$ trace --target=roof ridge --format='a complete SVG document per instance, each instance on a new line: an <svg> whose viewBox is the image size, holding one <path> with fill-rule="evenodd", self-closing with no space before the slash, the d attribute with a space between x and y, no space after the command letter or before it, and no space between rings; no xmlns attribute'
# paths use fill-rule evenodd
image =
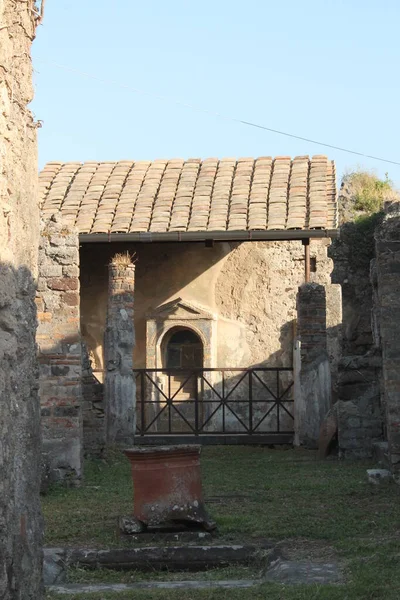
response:
<svg viewBox="0 0 400 600"><path fill-rule="evenodd" d="M184 158L180 157L156 158L152 160L140 159L101 160L69 161L50 161L46 162L43 168L39 173L39 177L43 173L46 167L54 165L66 166L71 165L76 165L83 166L88 163L106 164L115 165L127 162L131 163L146 162L152 163L181 161L187 163L194 161L200 161L200 163L213 160L220 162L226 161L228 160L238 162L245 160L257 160L269 158L273 160L289 160L293 161L297 159L307 158L312 159L325 159L331 162L335 162L334 160L323 154L311 156L307 155L299 155L291 156L287 155L267 156L268 155L245 157L240 156L236 157L229 156L197 158L193 157Z"/></svg>

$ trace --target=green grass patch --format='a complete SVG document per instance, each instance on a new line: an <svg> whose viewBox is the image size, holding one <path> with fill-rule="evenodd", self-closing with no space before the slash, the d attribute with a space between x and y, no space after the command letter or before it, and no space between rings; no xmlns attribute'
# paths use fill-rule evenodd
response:
<svg viewBox="0 0 400 600"><path fill-rule="evenodd" d="M354 210L361 211L368 215L373 214L382 210L385 200L393 200L397 195L393 187L392 181L388 177L387 173L384 179L380 179L372 172L361 170L348 173L344 176L343 180L345 184L350 185L353 192L353 196Z"/></svg>
<svg viewBox="0 0 400 600"><path fill-rule="evenodd" d="M259 447L206 447L202 454L203 487L208 510L217 522L220 536L227 539L268 538L279 540L290 538L302 538L338 541L360 536L391 533L394 526L400 527L400 489L394 484L373 486L367 482L365 470L372 465L366 462L316 461L314 452L298 450L275 450ZM46 545L81 545L97 547L114 547L122 545L117 529L118 517L132 513L133 492L129 464L123 454L113 453L104 460L91 460L86 463L84 484L79 488L53 487L42 502L46 525Z"/></svg>
<svg viewBox="0 0 400 600"><path fill-rule="evenodd" d="M198 591L176 590L136 591L131 593L78 595L68 596L71 600L144 599L184 600L222 599L314 600L398 600L400 596L400 488L391 482L377 486L368 483L365 470L373 465L368 462L317 461L314 452L299 450L275 450L259 447L206 447L202 454L203 487L207 506L219 529L218 543L231 541L248 542L259 539L283 540L288 548L299 548L295 557L329 561L332 551L348 575L346 584L338 586L286 586L270 584L247 590L208 590ZM53 487L42 501L46 524L46 545L60 546L114 547L123 545L117 533L118 516L132 513L133 493L129 463L122 454L112 453L104 460L86 461L85 480L80 489ZM225 579L258 577L257 568L229 568L191 574L180 573L90 572L79 569L70 570L70 580L76 582L126 582L146 580ZM310 553L307 544L312 542L317 549ZM324 548L329 549L328 558L324 559Z"/></svg>
<svg viewBox="0 0 400 600"><path fill-rule="evenodd" d="M204 581L258 579L261 575L261 568L254 566L246 566L236 565L223 568L216 568L205 571L195 572L151 571L142 572L133 570L119 571L108 569L89 570L81 568L70 568L68 574L68 583L83 583L87 584L104 582L111 583L131 583L143 581L182 581L180 580L193 581L197 580Z"/></svg>
<svg viewBox="0 0 400 600"><path fill-rule="evenodd" d="M227 600L357 600L399 600L399 589L398 584L393 584L390 580L385 584L375 581L370 587L367 582L356 582L345 585L332 586L312 585L292 586L277 584L266 584L247 589L179 590L154 590L150 591L140 590L118 593L99 593L68 595L47 594L47 600L64 600L68 598L72 600Z"/></svg>

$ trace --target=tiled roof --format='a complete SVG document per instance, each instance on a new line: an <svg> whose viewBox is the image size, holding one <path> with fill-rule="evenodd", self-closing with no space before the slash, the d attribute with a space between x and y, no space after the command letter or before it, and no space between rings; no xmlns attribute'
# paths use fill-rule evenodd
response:
<svg viewBox="0 0 400 600"><path fill-rule="evenodd" d="M75 225L81 233L179 232L212 231L290 230L337 229L337 200L334 162L323 156L302 156L292 159L288 157L272 157L230 159L206 159L138 161L68 163L54 162L48 163L40 175L40 200L43 216L47 217L60 209L68 223Z"/></svg>

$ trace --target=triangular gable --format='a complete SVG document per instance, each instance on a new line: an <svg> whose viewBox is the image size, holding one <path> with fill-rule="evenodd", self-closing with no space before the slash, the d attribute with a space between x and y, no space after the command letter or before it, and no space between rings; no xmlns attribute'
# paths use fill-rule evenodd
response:
<svg viewBox="0 0 400 600"><path fill-rule="evenodd" d="M205 319L212 320L215 318L213 314L202 307L198 305L185 301L181 298L177 298L156 308L147 315L150 319L158 320L175 319L179 320L186 319Z"/></svg>

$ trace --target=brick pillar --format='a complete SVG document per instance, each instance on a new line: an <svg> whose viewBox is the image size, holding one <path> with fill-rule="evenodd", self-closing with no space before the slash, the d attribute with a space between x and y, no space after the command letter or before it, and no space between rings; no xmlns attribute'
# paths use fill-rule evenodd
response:
<svg viewBox="0 0 400 600"><path fill-rule="evenodd" d="M299 288L297 298L297 337L294 356L295 396L294 412L295 416L295 444L316 447L318 442L320 427L323 420L331 406L331 382L330 365L327 350L326 303L326 291L324 286L314 283L308 283Z"/></svg>
<svg viewBox="0 0 400 600"><path fill-rule="evenodd" d="M41 404L43 447L45 462L49 468L51 479L56 480L78 481L82 474L82 428L81 405L81 349L79 295L79 245L77 233L64 226L60 216L53 216L42 229L39 256L39 275L37 295L38 321L37 339L40 365L39 390Z"/></svg>
<svg viewBox="0 0 400 600"><path fill-rule="evenodd" d="M383 393L386 427L386 432L389 448L389 461L392 472L396 481L400 483L400 316L400 204L393 206L376 233L376 257L377 297L378 303L377 312L382 350L382 375Z"/></svg>
<svg viewBox="0 0 400 600"><path fill-rule="evenodd" d="M105 354L105 420L106 442L110 445L116 444L127 445L133 445L136 423L136 388L135 379L132 372L133 364L133 352L135 343L134 318L134 298L135 266L131 261L129 255L116 255L109 265L109 285L107 319L104 344Z"/></svg>

